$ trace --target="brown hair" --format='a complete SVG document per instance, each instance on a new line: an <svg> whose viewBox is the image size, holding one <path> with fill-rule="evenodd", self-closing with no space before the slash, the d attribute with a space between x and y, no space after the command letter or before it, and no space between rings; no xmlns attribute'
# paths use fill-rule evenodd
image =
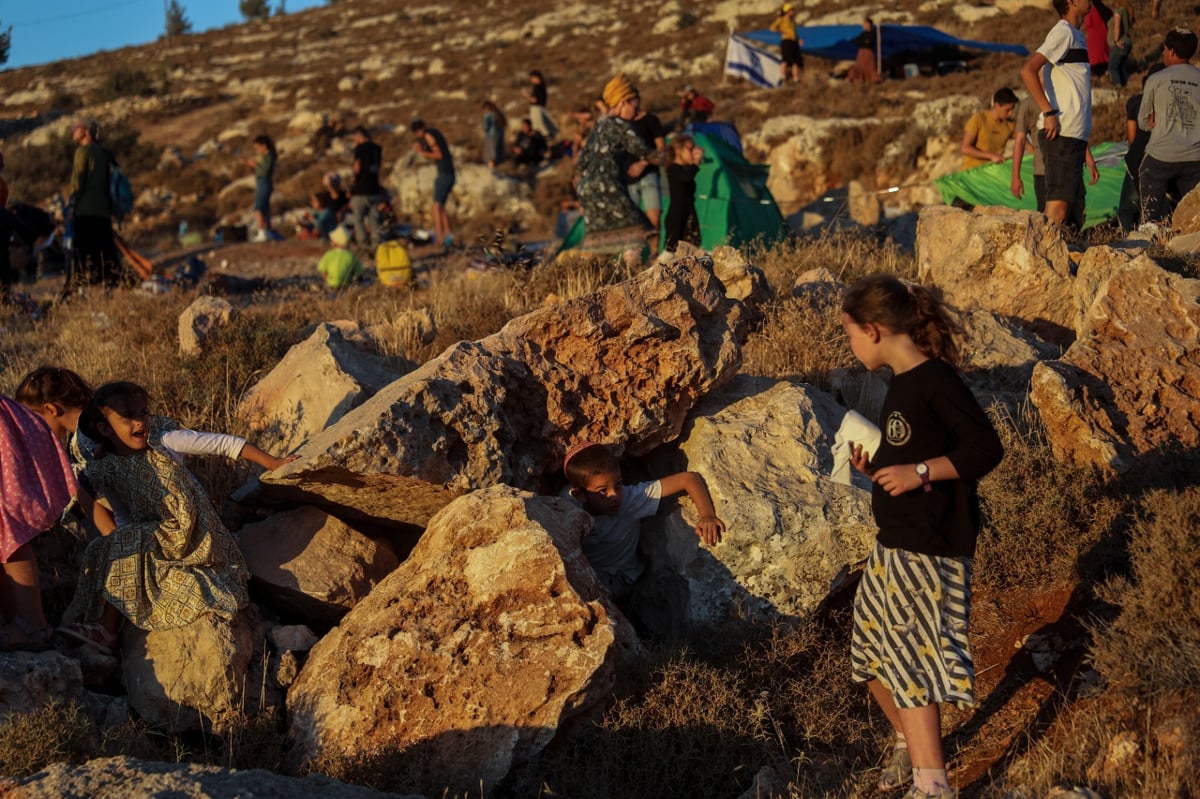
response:
<svg viewBox="0 0 1200 799"><path fill-rule="evenodd" d="M146 389L134 383L126 381L117 381L104 384L95 390L80 416L79 424L85 435L95 442L103 442L110 439L99 432L99 424L105 421L103 409L112 407L114 401L144 399L149 402L150 396Z"/></svg>
<svg viewBox="0 0 1200 799"><path fill-rule="evenodd" d="M940 359L954 366L959 365L961 358L956 338L963 335L963 328L955 317L956 311L945 303L937 290L902 281L892 275L879 274L859 279L846 290L841 309L859 325L874 324L885 328L890 332L908 335L922 353L929 357Z"/></svg>
<svg viewBox="0 0 1200 799"><path fill-rule="evenodd" d="M568 454L564 464L564 473L573 488L583 490L590 479L597 476L620 473L619 459L605 445L591 444Z"/></svg>
<svg viewBox="0 0 1200 799"><path fill-rule="evenodd" d="M15 392L15 399L23 405L33 408L49 403L61 405L65 408L84 408L92 396L92 389L80 375L68 369L57 367L39 367L28 374L22 379Z"/></svg>
<svg viewBox="0 0 1200 799"><path fill-rule="evenodd" d="M669 163L676 164L685 163L679 160L679 156L684 151L685 146L694 144L692 137L688 135L679 135L672 138L669 145L670 148Z"/></svg>

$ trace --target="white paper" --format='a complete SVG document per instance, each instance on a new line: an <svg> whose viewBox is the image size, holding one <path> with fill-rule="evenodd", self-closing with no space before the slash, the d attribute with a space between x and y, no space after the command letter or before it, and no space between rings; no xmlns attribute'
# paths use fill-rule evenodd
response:
<svg viewBox="0 0 1200 799"><path fill-rule="evenodd" d="M863 451L873 459L881 441L881 432L875 425L856 411L848 410L844 416L840 426L836 433L832 451L833 458L832 481L847 485L851 484L851 464L852 446L862 445Z"/></svg>

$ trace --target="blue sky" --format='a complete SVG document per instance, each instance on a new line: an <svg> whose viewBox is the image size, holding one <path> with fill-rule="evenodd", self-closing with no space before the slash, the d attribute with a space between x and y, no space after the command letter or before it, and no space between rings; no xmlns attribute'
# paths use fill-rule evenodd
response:
<svg viewBox="0 0 1200 799"><path fill-rule="evenodd" d="M0 31L12 26L12 45L7 64L0 69L40 64L156 40L164 31L164 0L65 0L43 1L0 0ZM179 0L195 33L243 21L238 9L238 0ZM289 13L324 4L324 0L286 0L285 7ZM280 0L269 0L273 10Z"/></svg>

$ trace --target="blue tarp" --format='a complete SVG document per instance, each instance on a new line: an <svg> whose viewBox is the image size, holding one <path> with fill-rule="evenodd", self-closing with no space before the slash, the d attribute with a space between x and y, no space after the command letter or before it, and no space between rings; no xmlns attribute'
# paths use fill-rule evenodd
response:
<svg viewBox="0 0 1200 799"><path fill-rule="evenodd" d="M930 26L915 26L883 24L879 25L882 59L886 60L900 53L943 47L954 47L1029 55L1025 46L959 39ZM801 49L806 54L836 60L855 60L858 48L854 41L863 32L862 25L833 25L797 28L797 35L804 43ZM750 40L769 45L780 45L780 33L764 29L737 34Z"/></svg>

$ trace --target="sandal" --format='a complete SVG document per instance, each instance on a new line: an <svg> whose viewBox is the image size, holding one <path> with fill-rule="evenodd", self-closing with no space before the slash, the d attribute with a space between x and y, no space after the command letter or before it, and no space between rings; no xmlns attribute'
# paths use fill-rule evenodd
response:
<svg viewBox="0 0 1200 799"><path fill-rule="evenodd" d="M912 781L913 777L913 768L909 752L906 747L895 747L892 752L889 762L883 768L879 776L878 787L880 791L890 791L899 789Z"/></svg>
<svg viewBox="0 0 1200 799"><path fill-rule="evenodd" d="M117 636L106 629L100 624L95 622L81 622L62 626L56 629L56 633L75 642L90 646L105 655L111 655L117 644Z"/></svg>
<svg viewBox="0 0 1200 799"><path fill-rule="evenodd" d="M21 634L15 641L12 635L0 629L0 649L7 651L42 652L51 648L54 630L51 626L45 625L40 628L34 628L28 621L18 616L12 620L11 627Z"/></svg>

